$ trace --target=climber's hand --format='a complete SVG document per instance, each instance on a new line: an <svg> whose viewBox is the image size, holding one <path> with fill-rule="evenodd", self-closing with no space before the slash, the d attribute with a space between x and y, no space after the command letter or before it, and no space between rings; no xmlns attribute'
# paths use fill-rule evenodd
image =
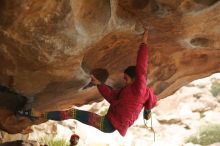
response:
<svg viewBox="0 0 220 146"><path fill-rule="evenodd" d="M148 30L145 30L143 38L143 43L147 44L148 36Z"/></svg>
<svg viewBox="0 0 220 146"><path fill-rule="evenodd" d="M149 120L151 117L151 110L148 110L144 109L143 116L144 119Z"/></svg>
<svg viewBox="0 0 220 146"><path fill-rule="evenodd" d="M99 80L92 75L91 76L91 83L93 83L95 85L100 85L101 83Z"/></svg>

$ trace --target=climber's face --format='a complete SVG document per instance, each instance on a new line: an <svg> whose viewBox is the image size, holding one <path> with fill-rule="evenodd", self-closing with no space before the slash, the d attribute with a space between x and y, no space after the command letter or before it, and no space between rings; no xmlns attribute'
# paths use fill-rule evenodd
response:
<svg viewBox="0 0 220 146"><path fill-rule="evenodd" d="M125 73L124 72L124 76L125 86L131 85L134 81L135 80L130 77L130 76Z"/></svg>

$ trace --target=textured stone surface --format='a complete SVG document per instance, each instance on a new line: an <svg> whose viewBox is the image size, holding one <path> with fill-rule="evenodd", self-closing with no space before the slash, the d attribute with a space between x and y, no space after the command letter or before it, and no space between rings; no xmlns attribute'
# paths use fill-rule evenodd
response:
<svg viewBox="0 0 220 146"><path fill-rule="evenodd" d="M68 108L72 105L81 105L101 99L95 88L90 89L83 91L80 90L89 79L86 73L94 67L107 67L111 74L108 83L119 87L122 83L122 71L127 65L135 64L136 52L143 33L142 23L149 28L149 68L147 77L149 85L153 87L160 98L164 98L171 94L179 88L193 80L207 76L220 70L220 2L216 0L109 0L102 1L97 0L54 0L0 0L0 14L1 18L0 25L0 83L14 90L27 96L36 96L34 107L42 111L62 109ZM10 125L5 124L7 118L3 118L0 123L1 129L9 129ZM24 127L17 127L9 131L14 133L23 131ZM2 117L5 113L5 109L2 107L0 112ZM1 95L1 99L6 98L5 95ZM11 106L15 106L12 101Z"/></svg>

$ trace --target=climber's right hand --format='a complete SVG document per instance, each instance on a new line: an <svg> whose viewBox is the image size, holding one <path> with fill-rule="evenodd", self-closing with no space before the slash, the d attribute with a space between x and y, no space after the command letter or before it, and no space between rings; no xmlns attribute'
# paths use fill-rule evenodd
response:
<svg viewBox="0 0 220 146"><path fill-rule="evenodd" d="M148 36L148 30L145 30L143 38L143 43L147 44Z"/></svg>
<svg viewBox="0 0 220 146"><path fill-rule="evenodd" d="M101 83L97 78L96 79L94 75L91 75L91 83L93 83L95 85L101 85Z"/></svg>

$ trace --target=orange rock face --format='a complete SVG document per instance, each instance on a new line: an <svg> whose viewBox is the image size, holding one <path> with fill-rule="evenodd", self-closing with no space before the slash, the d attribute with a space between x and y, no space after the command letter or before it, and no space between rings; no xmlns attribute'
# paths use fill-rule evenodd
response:
<svg viewBox="0 0 220 146"><path fill-rule="evenodd" d="M83 91L79 90L90 80L88 74L91 69L97 67L103 67L108 69L111 75L107 83L116 87L121 86L123 82L122 74L124 69L129 65L134 65L137 51L144 30L143 27L149 28L149 36L148 40L149 50L149 65L147 77L149 86L153 87L156 93L160 98L164 98L176 91L177 89L193 80L207 76L220 71L220 2L216 0L103 0L46 0L20 0L16 1L10 0L1 0L0 5L0 78L0 83L15 91L27 96L36 96L34 107L41 111L66 109L74 105L81 105L102 99L94 87ZM1 118L0 125L1 129L13 133L20 132L34 123L23 124L14 128L12 125L16 123L10 112L10 108L4 108L4 104L1 104L0 116ZM5 101L6 96L2 93L0 98L1 102ZM11 105L6 107L14 106L14 101Z"/></svg>

